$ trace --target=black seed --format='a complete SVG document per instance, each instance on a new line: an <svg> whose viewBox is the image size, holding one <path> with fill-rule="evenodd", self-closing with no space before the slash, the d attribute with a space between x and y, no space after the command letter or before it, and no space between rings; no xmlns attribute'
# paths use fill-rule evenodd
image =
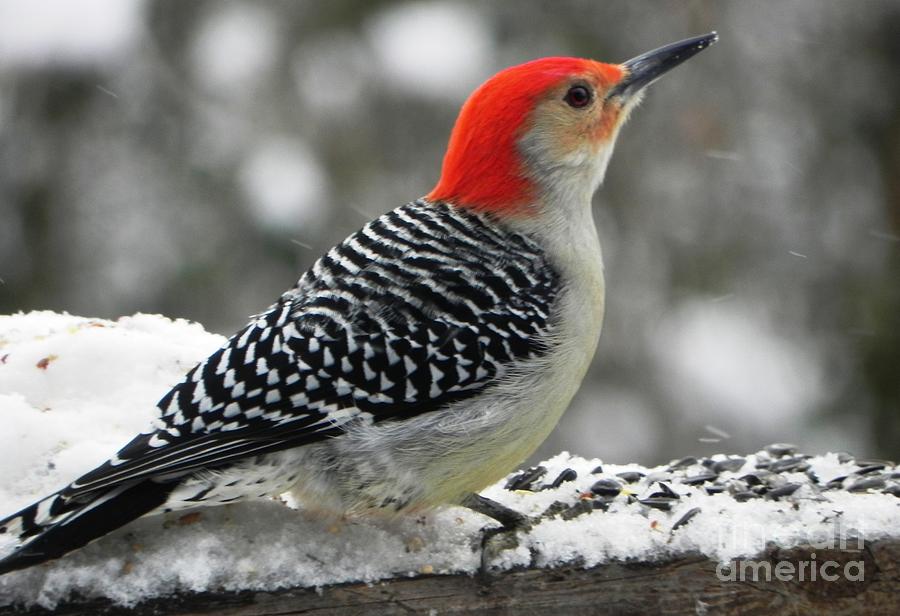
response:
<svg viewBox="0 0 900 616"><path fill-rule="evenodd" d="M843 487L843 483L847 477L845 476L840 476L830 480L825 486L826 489L839 489Z"/></svg>
<svg viewBox="0 0 900 616"><path fill-rule="evenodd" d="M895 467L896 465L893 461L887 460L867 459L865 460L856 460L856 464L861 467L877 466L881 467L876 470L881 470L890 467Z"/></svg>
<svg viewBox="0 0 900 616"><path fill-rule="evenodd" d="M770 469L773 473L794 472L802 472L808 470L811 466L801 457L793 457L791 458L785 458L772 462L769 471Z"/></svg>
<svg viewBox="0 0 900 616"><path fill-rule="evenodd" d="M791 495L802 485L798 483L786 483L788 484L771 489L766 495L767 498L776 499Z"/></svg>
<svg viewBox="0 0 900 616"><path fill-rule="evenodd" d="M764 450L771 455L777 457L795 454L798 449L796 445L788 443L774 443L765 447Z"/></svg>
<svg viewBox="0 0 900 616"><path fill-rule="evenodd" d="M739 471L746 464L746 459L737 457L738 458L731 458L714 462L712 466L712 470L717 473L721 473L726 471L735 472Z"/></svg>
<svg viewBox="0 0 900 616"><path fill-rule="evenodd" d="M676 530L690 522L691 519L701 512L701 510L698 506L689 510L674 523L671 529L671 532L675 532Z"/></svg>
<svg viewBox="0 0 900 616"><path fill-rule="evenodd" d="M862 467L855 471L854 470L854 474L859 475L863 475L872 473L876 471L882 470L886 467L881 464L868 464L866 465L859 465Z"/></svg>
<svg viewBox="0 0 900 616"><path fill-rule="evenodd" d="M617 481L610 479L600 479L592 485L590 490L594 495L599 496L613 497L619 494L623 488Z"/></svg>
<svg viewBox="0 0 900 616"><path fill-rule="evenodd" d="M755 498L759 498L759 495L753 492L749 491L742 492L734 493L733 498L738 502L745 502Z"/></svg>
<svg viewBox="0 0 900 616"><path fill-rule="evenodd" d="M571 481L577 478L577 472L572 469L565 469L560 475L556 477L552 483L541 487L541 490L552 489L558 488L562 483L566 482Z"/></svg>
<svg viewBox="0 0 900 616"><path fill-rule="evenodd" d="M601 465L596 466L591 472L593 474L602 474L603 470Z"/></svg>
<svg viewBox="0 0 900 616"><path fill-rule="evenodd" d="M756 464L756 469L759 469L764 470L769 469L771 465L771 461L769 460L758 460Z"/></svg>
<svg viewBox="0 0 900 616"><path fill-rule="evenodd" d="M645 474L635 471L626 471L617 474L616 476L620 478L627 483L635 483L639 481Z"/></svg>
<svg viewBox="0 0 900 616"><path fill-rule="evenodd" d="M867 478L860 479L856 481L847 488L848 491L853 492L859 492L866 491L870 489L882 489L886 487L886 481L881 477L865 477Z"/></svg>
<svg viewBox="0 0 900 616"><path fill-rule="evenodd" d="M645 506L665 511L670 511L673 504L677 500L663 497L649 497L647 498L638 500L639 503Z"/></svg>
<svg viewBox="0 0 900 616"><path fill-rule="evenodd" d="M718 475L715 473L706 471L692 476L686 477L681 480L682 483L688 485L698 485L718 478Z"/></svg>
<svg viewBox="0 0 900 616"><path fill-rule="evenodd" d="M672 470L689 467L697 463L697 458L689 456L670 462L669 470Z"/></svg>
<svg viewBox="0 0 900 616"><path fill-rule="evenodd" d="M900 471L895 471L888 474L888 478L893 479L900 479Z"/></svg>
<svg viewBox="0 0 900 616"><path fill-rule="evenodd" d="M602 498L596 498L591 501L594 510L601 510L605 511L608 510L609 506L614 500L610 498L600 497Z"/></svg>
<svg viewBox="0 0 900 616"><path fill-rule="evenodd" d="M661 482L657 482L658 487L659 485L660 491L649 494L649 498L660 497L675 499L679 499L680 495L675 492L666 484Z"/></svg>
<svg viewBox="0 0 900 616"><path fill-rule="evenodd" d="M569 505L561 501L554 501L541 515L541 517L552 517L568 509Z"/></svg>
<svg viewBox="0 0 900 616"><path fill-rule="evenodd" d="M700 460L700 464L705 467L710 468L716 463L712 458L704 458Z"/></svg>
<svg viewBox="0 0 900 616"><path fill-rule="evenodd" d="M564 520L569 520L584 514L589 513L594 509L593 500L580 500L560 513L560 517Z"/></svg>
<svg viewBox="0 0 900 616"><path fill-rule="evenodd" d="M900 485L895 484L887 487L881 491L884 493L892 495L896 497L900 498Z"/></svg>
<svg viewBox="0 0 900 616"><path fill-rule="evenodd" d="M759 485L763 483L763 481L758 474L751 473L741 477L740 480L744 481L750 486L754 486Z"/></svg>
<svg viewBox="0 0 900 616"><path fill-rule="evenodd" d="M727 489L724 485L720 484L713 484L711 485L705 486L705 490L708 495L718 494L723 492Z"/></svg>
<svg viewBox="0 0 900 616"><path fill-rule="evenodd" d="M540 466L527 469L512 478L505 484L505 489L514 491L517 490L531 490L531 486L545 475L547 471L546 467Z"/></svg>

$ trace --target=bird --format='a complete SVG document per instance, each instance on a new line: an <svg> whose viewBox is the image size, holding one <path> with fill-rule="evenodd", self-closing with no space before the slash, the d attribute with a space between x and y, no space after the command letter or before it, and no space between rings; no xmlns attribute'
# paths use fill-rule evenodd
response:
<svg viewBox="0 0 900 616"><path fill-rule="evenodd" d="M184 376L158 403L159 417L110 459L49 496L0 521L0 532L15 537L15 548L0 560L0 575L56 559L142 516L289 494L309 509L339 516L402 516L449 505L467 506L513 529L528 524L526 516L478 494L522 463L550 433L576 393L594 355L603 321L605 284L599 235L592 216L592 198L603 179L620 129L653 81L718 40L714 32L664 46L618 65L571 57L545 57L504 69L479 86L464 103L451 132L438 183L428 194L374 219L328 251L290 289Z"/></svg>

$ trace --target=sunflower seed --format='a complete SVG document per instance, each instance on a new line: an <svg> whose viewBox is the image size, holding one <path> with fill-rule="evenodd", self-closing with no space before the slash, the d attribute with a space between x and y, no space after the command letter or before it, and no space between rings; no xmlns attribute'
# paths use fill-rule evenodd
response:
<svg viewBox="0 0 900 616"><path fill-rule="evenodd" d="M669 470L674 470L688 467L697 464L697 458L689 456L670 462Z"/></svg>
<svg viewBox="0 0 900 616"><path fill-rule="evenodd" d="M594 495L612 497L616 496L621 492L622 488L621 484L614 480L610 479L600 479L592 485L590 490Z"/></svg>
<svg viewBox="0 0 900 616"><path fill-rule="evenodd" d="M589 513L595 508L591 500L580 500L560 513L559 517L564 520L569 520L584 514Z"/></svg>
<svg viewBox="0 0 900 616"><path fill-rule="evenodd" d="M765 447L764 450L771 455L777 457L795 454L798 449L796 445L788 443L774 443Z"/></svg>
<svg viewBox="0 0 900 616"><path fill-rule="evenodd" d="M766 493L765 497L772 499L777 499L782 497L789 496L798 490L802 485L798 483L788 483L786 484L772 489Z"/></svg>
<svg viewBox="0 0 900 616"><path fill-rule="evenodd" d="M749 491L743 491L745 492L740 492L733 494L733 498L738 502L745 502L755 498L759 498L759 495L753 492Z"/></svg>
<svg viewBox="0 0 900 616"><path fill-rule="evenodd" d="M882 489L886 487L886 481L881 477L868 477L857 480L846 489L851 492L861 492L873 489Z"/></svg>
<svg viewBox="0 0 900 616"><path fill-rule="evenodd" d="M647 498L638 500L639 503L645 506L665 511L670 511L674 502L678 502L674 499L662 497L649 497Z"/></svg>
<svg viewBox="0 0 900 616"><path fill-rule="evenodd" d="M674 523L672 527L670 532L674 533L676 530L690 522L691 519L701 512L701 510L699 507L695 507L689 510Z"/></svg>
<svg viewBox="0 0 900 616"><path fill-rule="evenodd" d="M593 509L607 511L614 499L606 497L599 497L595 498L591 501Z"/></svg>
<svg viewBox="0 0 900 616"><path fill-rule="evenodd" d="M791 458L785 458L777 460L771 463L770 469L773 473L794 472L802 472L808 470L810 466L802 457L793 457Z"/></svg>
<svg viewBox="0 0 900 616"><path fill-rule="evenodd" d="M506 484L505 489L514 491L517 490L531 490L533 484L544 476L548 470L542 466L536 466L528 469L511 478Z"/></svg>
<svg viewBox="0 0 900 616"><path fill-rule="evenodd" d="M892 461L888 460L872 459L867 459L863 460L855 460L857 465L862 467L875 466L880 466L879 470L884 469L890 467L894 467L897 465Z"/></svg>
<svg viewBox="0 0 900 616"><path fill-rule="evenodd" d="M556 477L553 482L540 488L541 490L554 489L558 488L562 483L571 481L577 478L577 473L575 470L567 468Z"/></svg>
<svg viewBox="0 0 900 616"><path fill-rule="evenodd" d="M716 473L705 471L699 472L699 474L683 478L681 481L683 484L690 485L698 485L718 478L718 475Z"/></svg>
<svg viewBox="0 0 900 616"><path fill-rule="evenodd" d="M825 489L829 490L832 489L842 489L844 482L847 478L847 476L840 476L832 479L825 484Z"/></svg>
<svg viewBox="0 0 900 616"><path fill-rule="evenodd" d="M569 508L568 504L561 501L554 501L541 515L542 518L549 518L554 516Z"/></svg>
<svg viewBox="0 0 900 616"><path fill-rule="evenodd" d="M741 481L746 482L747 485L752 486L760 485L763 483L763 479L760 477L760 473L751 473L745 475L740 478Z"/></svg>
<svg viewBox="0 0 900 616"><path fill-rule="evenodd" d="M735 472L739 471L746 463L746 458L735 457L737 458L731 458L714 462L712 466L712 470L717 473L721 473L726 471Z"/></svg>
<svg viewBox="0 0 900 616"><path fill-rule="evenodd" d="M892 495L896 497L900 498L900 485L896 484L889 486L882 490L883 493Z"/></svg>
<svg viewBox="0 0 900 616"><path fill-rule="evenodd" d="M661 497L663 498L680 499L680 495L675 492L666 484L661 482L657 482L656 486L659 486L660 490L649 495L649 498Z"/></svg>
<svg viewBox="0 0 900 616"><path fill-rule="evenodd" d="M636 471L625 471L616 474L616 476L620 478L627 483L634 483L639 482L641 478L645 476L644 474Z"/></svg>
<svg viewBox="0 0 900 616"><path fill-rule="evenodd" d="M858 470L854 471L854 474L859 475L864 475L872 473L883 469L886 467L882 464L866 464L864 465L858 462L857 464L861 467Z"/></svg>

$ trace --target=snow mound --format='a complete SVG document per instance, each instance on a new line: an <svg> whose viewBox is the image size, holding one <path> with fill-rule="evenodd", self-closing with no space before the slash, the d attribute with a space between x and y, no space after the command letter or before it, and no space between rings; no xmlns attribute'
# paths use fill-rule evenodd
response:
<svg viewBox="0 0 900 616"><path fill-rule="evenodd" d="M562 453L532 469L515 473L482 494L539 520L529 533L520 533L518 547L497 553L490 563L499 569L576 563L585 567L616 560L658 560L696 552L722 562L757 555L769 545L857 549L861 541L900 536L900 472L890 462L857 460L845 453L805 456L789 445L777 444L751 455L685 458L657 468L609 464ZM480 530L491 522L463 508L447 507L427 517L386 521L325 522L274 499L141 519L58 561L0 577L0 605L35 604L51 608L75 595L85 598L106 597L123 606L171 593L217 590L270 590L433 573L472 573L480 566ZM0 316L0 410L4 428L0 437L0 517L58 489L107 458L157 416L156 401L194 364L220 346L224 339L191 322L141 314L110 321L45 312ZM12 538L0 536L0 555L13 547Z"/></svg>

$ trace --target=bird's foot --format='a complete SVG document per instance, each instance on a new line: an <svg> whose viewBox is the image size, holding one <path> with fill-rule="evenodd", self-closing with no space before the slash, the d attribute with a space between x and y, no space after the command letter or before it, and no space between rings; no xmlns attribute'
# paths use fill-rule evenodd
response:
<svg viewBox="0 0 900 616"><path fill-rule="evenodd" d="M518 531L529 531L533 525L533 521L529 517L488 498L473 493L463 501L462 506L498 521L502 526L496 527L488 527L483 529L480 543L481 559L479 572L483 577L489 573L490 563L494 557L504 550L513 549L519 546Z"/></svg>

